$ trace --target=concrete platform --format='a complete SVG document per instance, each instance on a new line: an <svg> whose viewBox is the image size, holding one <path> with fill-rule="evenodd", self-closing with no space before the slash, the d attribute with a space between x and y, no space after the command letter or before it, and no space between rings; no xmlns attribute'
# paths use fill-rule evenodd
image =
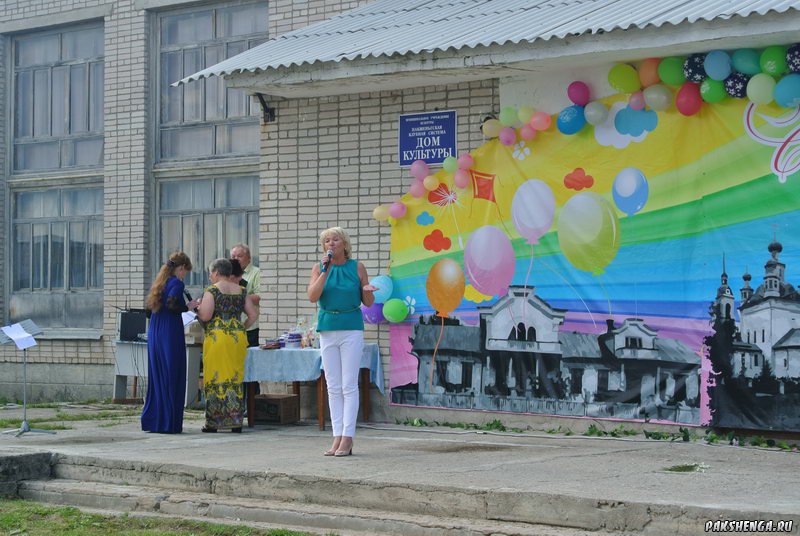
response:
<svg viewBox="0 0 800 536"><path fill-rule="evenodd" d="M0 457L25 453L51 453L51 476L73 486L82 481L111 486L131 486L164 497L177 493L203 494L196 504L217 504L219 512L233 499L304 505L303 513L278 519L305 519L300 525L340 531L348 527L363 526L362 533L431 534L583 534L585 530L619 534L703 534L706 520L726 519L794 520L794 535L800 526L800 455L792 452L643 439L606 439L536 433L512 434L398 426L360 426L351 458L322 457L331 439L314 424L246 429L241 433L202 434L200 421L187 421L183 435L142 434L135 419L110 427L98 427L97 422L77 422L77 428L48 435L0 436ZM58 495L57 481L33 479L19 487L31 498ZM397 519L397 524L342 524L357 518ZM682 464L702 464L704 472L676 473L666 469ZM413 519L427 518L444 524L437 530L434 522L419 523L412 531ZM552 526L551 532L529 532L527 525ZM319 518L336 519L340 522L310 523L317 511ZM202 515L203 508L186 508L184 515ZM471 533L464 523L485 526ZM110 488L94 494L114 496ZM556 532L557 527L575 529L571 532Z"/></svg>

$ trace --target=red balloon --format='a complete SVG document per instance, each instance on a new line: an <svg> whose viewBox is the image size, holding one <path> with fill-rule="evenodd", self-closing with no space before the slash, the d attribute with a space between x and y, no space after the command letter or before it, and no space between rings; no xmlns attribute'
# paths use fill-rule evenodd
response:
<svg viewBox="0 0 800 536"><path fill-rule="evenodd" d="M590 100L590 89L583 81L574 81L567 87L567 96L573 103L579 106L585 106Z"/></svg>
<svg viewBox="0 0 800 536"><path fill-rule="evenodd" d="M702 99L699 85L691 82L685 82L678 91L675 102L676 107L680 113L686 116L691 116L697 113L702 108Z"/></svg>

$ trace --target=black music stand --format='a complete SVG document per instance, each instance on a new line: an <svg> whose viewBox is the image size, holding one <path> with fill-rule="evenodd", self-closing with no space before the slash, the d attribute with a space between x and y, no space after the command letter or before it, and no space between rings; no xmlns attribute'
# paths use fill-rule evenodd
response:
<svg viewBox="0 0 800 536"><path fill-rule="evenodd" d="M23 350L23 419L20 428L2 432L2 434L14 434L18 437L28 432L39 433L55 434L55 431L36 429L30 428L27 419L27 399L26 395L27 389L27 349L29 345L22 346L22 344L8 336L0 329L0 344L4 344L13 343ZM18 323L18 324L26 333L32 337L43 332L32 320L28 319ZM37 344L34 339L33 345ZM6 326L10 328L15 326Z"/></svg>

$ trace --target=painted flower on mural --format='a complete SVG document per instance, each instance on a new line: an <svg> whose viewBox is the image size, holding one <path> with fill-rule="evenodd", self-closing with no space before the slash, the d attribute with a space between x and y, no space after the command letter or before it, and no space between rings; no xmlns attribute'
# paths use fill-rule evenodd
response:
<svg viewBox="0 0 800 536"><path fill-rule="evenodd" d="M451 240L443 235L442 230L436 229L423 239L423 245L425 249L437 252L444 250L449 250L451 246Z"/></svg>
<svg viewBox="0 0 800 536"><path fill-rule="evenodd" d="M404 300L404 302L408 308L408 313L409 315L414 314L416 301L412 296L406 296Z"/></svg>
<svg viewBox="0 0 800 536"><path fill-rule="evenodd" d="M577 168L564 177L564 184L566 188L579 191L585 188L589 188L593 186L594 180L592 176L586 174L583 168Z"/></svg>
<svg viewBox="0 0 800 536"><path fill-rule="evenodd" d="M530 155L531 151L526 145L526 141L521 141L514 145L514 150L512 156L519 160L523 160Z"/></svg>

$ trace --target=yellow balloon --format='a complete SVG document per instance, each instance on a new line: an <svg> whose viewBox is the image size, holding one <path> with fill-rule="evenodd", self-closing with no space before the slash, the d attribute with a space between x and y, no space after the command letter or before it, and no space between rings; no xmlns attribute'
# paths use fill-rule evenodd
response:
<svg viewBox="0 0 800 536"><path fill-rule="evenodd" d="M524 124L529 123L535 111L533 108L526 106L521 106L518 111L518 117L520 121Z"/></svg>
<svg viewBox="0 0 800 536"><path fill-rule="evenodd" d="M616 257L620 244L620 228L618 218L614 207L607 199L593 192L581 192L570 198L561 210L558 222L558 237L561 251L575 268L590 272L595 275L604 273L604 268Z"/></svg>
<svg viewBox="0 0 800 536"><path fill-rule="evenodd" d="M387 220L389 216L389 205L378 205L373 211L373 217L378 221L382 222Z"/></svg>
<svg viewBox="0 0 800 536"><path fill-rule="evenodd" d="M465 277L460 265L454 260L445 258L438 261L433 265L429 272L426 283L426 292L430 303L440 317L447 318L449 314L457 308L463 298L465 289Z"/></svg>
<svg viewBox="0 0 800 536"><path fill-rule="evenodd" d="M439 179L433 175L429 175L424 178L423 183L426 190L431 191L437 189L440 183Z"/></svg>
<svg viewBox="0 0 800 536"><path fill-rule="evenodd" d="M499 136L500 131L503 127L500 121L496 119L489 119L484 122L482 126L482 131L484 135L488 138L495 138Z"/></svg>

